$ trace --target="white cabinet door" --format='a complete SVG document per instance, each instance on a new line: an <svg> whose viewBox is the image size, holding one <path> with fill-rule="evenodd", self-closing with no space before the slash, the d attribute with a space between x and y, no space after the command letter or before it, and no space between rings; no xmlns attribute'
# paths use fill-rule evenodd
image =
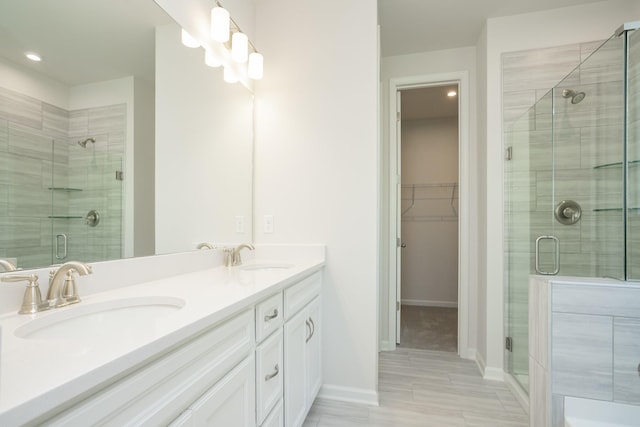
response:
<svg viewBox="0 0 640 427"><path fill-rule="evenodd" d="M305 382L306 372L306 341L310 332L307 321L306 310L302 310L284 325L284 375L285 427L296 427L301 426L306 416L306 398L305 394L306 386Z"/></svg>
<svg viewBox="0 0 640 427"><path fill-rule="evenodd" d="M283 384L283 335L282 330L278 330L257 347L256 352L256 392L257 398L256 402L257 414L257 425L262 424L264 420L275 405L282 400Z"/></svg>
<svg viewBox="0 0 640 427"><path fill-rule="evenodd" d="M270 413L261 426L262 427L284 427L284 423L283 404L281 400Z"/></svg>
<svg viewBox="0 0 640 427"><path fill-rule="evenodd" d="M307 410L311 407L316 396L320 388L322 381L321 350L321 314L320 297L316 297L309 305L306 310L307 316L307 320L310 326L310 336L306 344L306 386L305 395Z"/></svg>
<svg viewBox="0 0 640 427"><path fill-rule="evenodd" d="M251 355L245 359L191 406L191 415L192 425L198 427L218 427L222 426L229 427L255 427L255 356Z"/></svg>

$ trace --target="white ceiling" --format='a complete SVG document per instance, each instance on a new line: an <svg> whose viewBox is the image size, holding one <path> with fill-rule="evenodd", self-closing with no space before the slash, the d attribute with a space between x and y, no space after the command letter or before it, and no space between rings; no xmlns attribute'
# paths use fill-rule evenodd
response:
<svg viewBox="0 0 640 427"><path fill-rule="evenodd" d="M378 0L379 18L381 29L381 48L383 57L471 46L475 46L487 18L499 17L597 2L602 0Z"/></svg>
<svg viewBox="0 0 640 427"><path fill-rule="evenodd" d="M0 56L18 65L41 73L70 86L119 78L132 75L153 80L155 63L155 26L172 22L170 17L151 0L0 0ZM28 61L24 56L25 51L34 51L42 55L43 61L39 63Z"/></svg>
<svg viewBox="0 0 640 427"><path fill-rule="evenodd" d="M452 97L447 96L448 91L458 91L457 84L446 84L448 85L426 87L406 90L401 90L401 112L402 120L411 120L429 118L435 118L456 117L458 114L458 96Z"/></svg>

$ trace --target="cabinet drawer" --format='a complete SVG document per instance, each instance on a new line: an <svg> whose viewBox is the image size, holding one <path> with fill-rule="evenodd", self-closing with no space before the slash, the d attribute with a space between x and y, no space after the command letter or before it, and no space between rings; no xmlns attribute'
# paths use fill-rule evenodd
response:
<svg viewBox="0 0 640 427"><path fill-rule="evenodd" d="M244 312L188 342L176 350L130 374L123 379L91 396L52 419L48 420L44 425L73 426L101 425L106 426L147 425L151 426L166 425L250 353L254 344L254 309Z"/></svg>
<svg viewBox="0 0 640 427"><path fill-rule="evenodd" d="M285 290L284 295L285 315L286 319L289 319L299 311L316 296L320 294L321 290L322 279L321 272L317 272L298 283Z"/></svg>
<svg viewBox="0 0 640 427"><path fill-rule="evenodd" d="M262 302L256 306L256 339L258 343L268 336L282 325L284 316L283 309L283 303L282 294L280 291L279 293Z"/></svg>
<svg viewBox="0 0 640 427"><path fill-rule="evenodd" d="M283 403L281 399L276 406L265 420L261 426L262 427L284 427Z"/></svg>
<svg viewBox="0 0 640 427"><path fill-rule="evenodd" d="M275 405L281 400L283 392L283 370L284 366L283 355L283 334L281 328L256 348L256 362L257 424L260 425Z"/></svg>

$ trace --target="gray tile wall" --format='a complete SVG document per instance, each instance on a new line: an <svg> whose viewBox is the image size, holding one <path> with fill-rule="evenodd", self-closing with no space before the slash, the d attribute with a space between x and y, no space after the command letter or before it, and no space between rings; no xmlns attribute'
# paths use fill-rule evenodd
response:
<svg viewBox="0 0 640 427"><path fill-rule="evenodd" d="M115 170L122 170L126 124L126 105L116 105L71 112L4 88L0 88L0 257L18 258L18 266L25 268L46 265L71 259L87 261L118 259L122 254L122 182L115 179ZM51 219L50 216L84 216L91 208L101 212L101 223L95 228L87 227L82 219ZM66 259L56 260L53 256L54 236L64 233L68 236L68 254ZM76 142L91 137L97 141L83 149ZM53 187L73 187L83 191L49 190Z"/></svg>

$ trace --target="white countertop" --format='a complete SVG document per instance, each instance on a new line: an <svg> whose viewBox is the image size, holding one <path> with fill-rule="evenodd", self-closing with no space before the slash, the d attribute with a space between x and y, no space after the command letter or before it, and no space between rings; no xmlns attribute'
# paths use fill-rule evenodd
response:
<svg viewBox="0 0 640 427"><path fill-rule="evenodd" d="M81 303L32 315L0 315L1 341L0 382L0 426L20 425L33 418L51 411L71 400L87 396L132 368L143 365L148 359L164 352L180 342L253 305L270 295L321 269L325 261L318 259L296 259L290 268L253 271L221 267L184 274L84 296L80 287ZM183 308L169 313L154 323L153 328L137 328L134 323L120 334L87 341L72 337L52 339L18 338L13 334L16 329L34 319L44 318L62 310L73 310L79 306L112 300L150 296L163 296L179 298L185 301ZM244 265L262 264L266 260L251 260Z"/></svg>

